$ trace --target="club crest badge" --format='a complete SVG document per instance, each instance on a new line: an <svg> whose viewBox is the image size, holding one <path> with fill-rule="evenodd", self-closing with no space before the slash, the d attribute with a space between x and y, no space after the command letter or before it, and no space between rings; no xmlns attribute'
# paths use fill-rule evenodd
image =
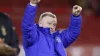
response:
<svg viewBox="0 0 100 56"><path fill-rule="evenodd" d="M56 42L61 43L61 39L57 36L56 38Z"/></svg>

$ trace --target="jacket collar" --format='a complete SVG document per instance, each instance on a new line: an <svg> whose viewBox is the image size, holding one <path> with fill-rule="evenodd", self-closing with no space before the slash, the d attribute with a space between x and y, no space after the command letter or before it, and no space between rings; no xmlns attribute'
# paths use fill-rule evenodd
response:
<svg viewBox="0 0 100 56"><path fill-rule="evenodd" d="M53 34L54 36L58 35L60 31L58 30L54 33Z"/></svg>
<svg viewBox="0 0 100 56"><path fill-rule="evenodd" d="M39 24L36 24L38 29L42 31L42 32L49 33L50 33L50 28L44 28L39 26Z"/></svg>
<svg viewBox="0 0 100 56"><path fill-rule="evenodd" d="M38 29L42 31L43 32L51 34L50 32L50 28L44 28L39 26L39 24L36 24ZM54 36L59 34L60 31L58 30L51 35L55 35Z"/></svg>

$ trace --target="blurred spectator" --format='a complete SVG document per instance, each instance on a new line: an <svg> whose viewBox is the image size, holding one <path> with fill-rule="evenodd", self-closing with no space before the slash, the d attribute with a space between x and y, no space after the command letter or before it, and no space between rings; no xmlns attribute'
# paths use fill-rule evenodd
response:
<svg viewBox="0 0 100 56"><path fill-rule="evenodd" d="M96 12L97 16L100 16L100 0L97 0L97 7Z"/></svg>
<svg viewBox="0 0 100 56"><path fill-rule="evenodd" d="M77 4L78 4L86 9L93 9L92 2L92 0L77 0Z"/></svg>
<svg viewBox="0 0 100 56"><path fill-rule="evenodd" d="M77 0L77 4L83 7L84 9L84 11L83 11L85 15L92 15L94 12L93 4L93 0Z"/></svg>
<svg viewBox="0 0 100 56"><path fill-rule="evenodd" d="M0 38L0 56L16 56L16 53L14 48L11 48L11 47L4 43L4 39Z"/></svg>
<svg viewBox="0 0 100 56"><path fill-rule="evenodd" d="M4 39L5 44L9 45L11 47L16 49L17 55L20 51L19 46L18 37L15 31L15 27L14 29L11 19L4 13L0 12L0 38L3 39Z"/></svg>

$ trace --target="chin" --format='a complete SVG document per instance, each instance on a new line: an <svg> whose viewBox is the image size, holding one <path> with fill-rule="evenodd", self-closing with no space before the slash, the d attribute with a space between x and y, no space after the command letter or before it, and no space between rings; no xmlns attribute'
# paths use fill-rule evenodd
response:
<svg viewBox="0 0 100 56"><path fill-rule="evenodd" d="M50 31L51 35L52 34L56 31Z"/></svg>

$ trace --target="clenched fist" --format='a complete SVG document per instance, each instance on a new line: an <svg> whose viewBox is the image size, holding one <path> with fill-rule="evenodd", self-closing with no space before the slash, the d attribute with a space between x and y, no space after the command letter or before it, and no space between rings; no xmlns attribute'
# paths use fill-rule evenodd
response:
<svg viewBox="0 0 100 56"><path fill-rule="evenodd" d="M30 3L35 4L39 3L41 1L39 0L30 0Z"/></svg>
<svg viewBox="0 0 100 56"><path fill-rule="evenodd" d="M80 15L81 11L82 11L82 7L77 5L73 6L72 12L74 16L76 16Z"/></svg>

